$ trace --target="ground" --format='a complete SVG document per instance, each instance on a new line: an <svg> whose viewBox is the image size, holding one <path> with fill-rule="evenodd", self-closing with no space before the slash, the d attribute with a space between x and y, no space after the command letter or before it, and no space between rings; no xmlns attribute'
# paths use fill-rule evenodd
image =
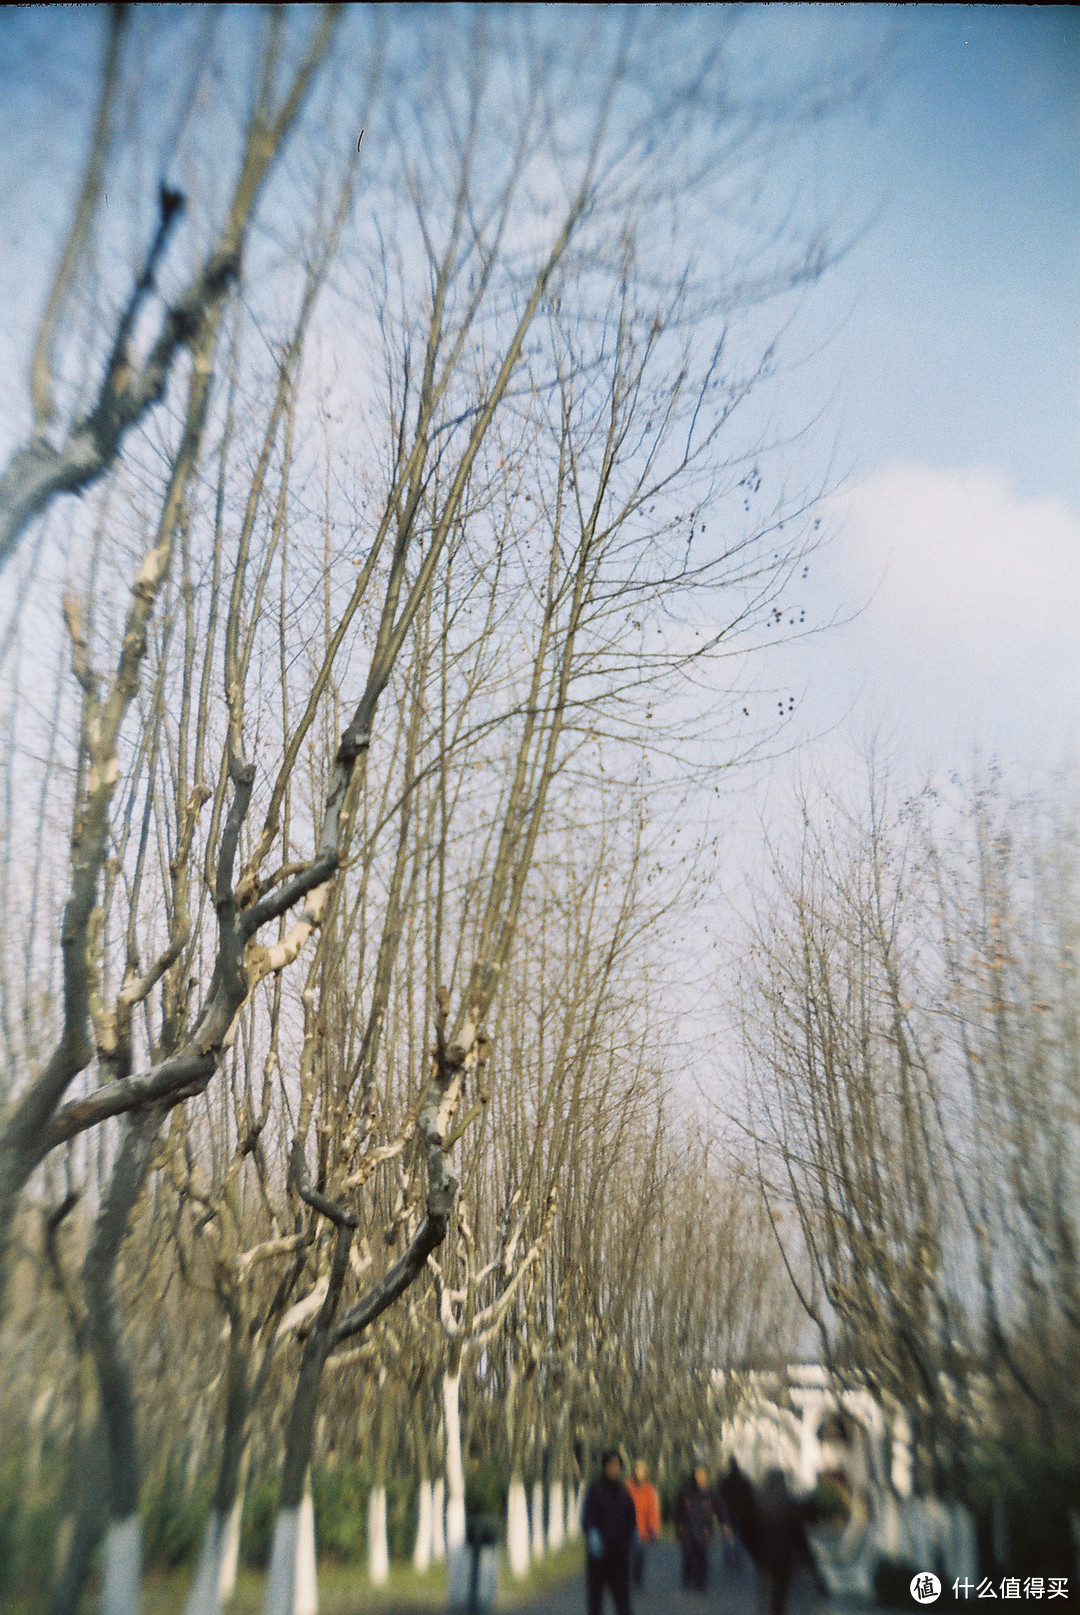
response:
<svg viewBox="0 0 1080 1615"><path fill-rule="evenodd" d="M670 1541L662 1541L653 1547L648 1565L644 1590L633 1595L632 1603L633 1615L758 1615L760 1604L753 1574L747 1569L734 1573L722 1571L714 1551L709 1590L705 1593L683 1592L679 1585L679 1559L676 1544ZM584 1573L583 1568L561 1584L521 1607L522 1615L585 1615ZM837 1608L816 1596L810 1587L799 1585L789 1601L789 1615L812 1615ZM612 1609L609 1595L605 1607L605 1614Z"/></svg>
<svg viewBox="0 0 1080 1615"><path fill-rule="evenodd" d="M651 1550L645 1589L632 1597L633 1615L763 1615L753 1575L747 1568L736 1574L723 1572L714 1553L710 1588L705 1594L684 1592L679 1588L679 1561L676 1543L664 1539ZM394 1566L389 1587L377 1592L367 1585L362 1571L325 1568L319 1578L320 1615L428 1615L446 1610L444 1573L434 1572L420 1579L405 1566ZM533 1568L524 1587L513 1584L504 1569L497 1609L509 1615L586 1615L584 1584L584 1544L579 1539ZM151 1577L144 1593L142 1615L181 1615L190 1582L190 1572ZM226 1615L261 1615L265 1585L263 1576L244 1574ZM787 1615L847 1615L840 1604L818 1598L808 1585L794 1589ZM608 1597L604 1615L614 1615Z"/></svg>

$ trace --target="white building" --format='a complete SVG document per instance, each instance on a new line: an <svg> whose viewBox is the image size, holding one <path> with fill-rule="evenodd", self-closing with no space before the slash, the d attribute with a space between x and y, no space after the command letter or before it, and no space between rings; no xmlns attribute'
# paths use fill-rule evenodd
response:
<svg viewBox="0 0 1080 1615"><path fill-rule="evenodd" d="M975 1525L965 1509L914 1495L910 1422L900 1405L886 1406L864 1387L839 1388L820 1364L797 1364L780 1371L718 1376L717 1391L734 1410L720 1427L724 1457L734 1456L752 1481L759 1482L770 1468L782 1468L796 1492L810 1492L823 1475L841 1480L850 1499L850 1516L844 1528L815 1532L815 1552L823 1575L834 1595L871 1598L875 1572L882 1559L902 1560L923 1569L944 1571L943 1579L976 1575Z"/></svg>
<svg viewBox="0 0 1080 1615"><path fill-rule="evenodd" d="M796 1490L810 1491L822 1474L842 1475L852 1493L868 1489L890 1490L901 1499L911 1495L913 1472L909 1421L901 1407L885 1408L866 1388L837 1388L821 1364L795 1364L777 1372L757 1371L738 1376L736 1386L727 1386L723 1374L718 1376L719 1388L737 1391L736 1412L722 1425L721 1440L725 1453L734 1455L751 1478L759 1481L769 1468L783 1468Z"/></svg>

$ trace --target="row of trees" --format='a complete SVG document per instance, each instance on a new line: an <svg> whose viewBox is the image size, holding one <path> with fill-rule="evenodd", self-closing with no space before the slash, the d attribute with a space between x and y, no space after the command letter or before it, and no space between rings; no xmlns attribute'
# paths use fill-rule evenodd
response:
<svg viewBox="0 0 1080 1615"><path fill-rule="evenodd" d="M776 862L773 900L762 904L745 982L744 1009L761 1177L771 1206L792 1208L799 1233L791 1257L827 1357L840 1374L859 1375L910 1410L920 1487L971 1496L989 1479L996 1490L1032 1492L1032 1501L1080 1502L1075 1385L1080 1346L1077 1276L1080 1025L1077 1018L1080 863L1074 780L1067 778L1042 795L1017 796L994 771L971 783L898 803L875 768L865 802L854 808L836 793L805 800L801 844Z"/></svg>
<svg viewBox="0 0 1080 1615"><path fill-rule="evenodd" d="M464 1507L505 1514L511 1566L516 1574L575 1529L579 1489L607 1441L617 1439L670 1485L699 1449L715 1461L717 1432L739 1396L737 1365L772 1363L792 1341L792 1299L755 1193L667 1116L656 1117L656 1072L646 1064L636 1073L621 1137L607 1140L602 1189L594 1194L590 1150L604 1136L603 1091L622 1079L610 1069L610 1047L582 1082L577 1140L568 1152L565 1194L527 1209L520 1182L506 1203L467 1192L432 1270L356 1344L329 1359L311 1455L314 1532L324 1551L356 1557L363 1543L373 1580L385 1579L392 1540L421 1570L464 1533ZM140 1498L152 1563L186 1564L193 1611L217 1605L230 1589L240 1551L264 1564L272 1546L266 1505L275 1495L306 1330L326 1289L330 1240L310 1248L294 1302L275 1313L286 1260L261 1251L244 1269L247 1335L232 1327L236 1299L224 1291L217 1232L182 1204L163 1162L136 1213L117 1272L140 1453ZM23 1494L6 1500L25 1551L43 1555L22 1574L45 1579L54 1555L102 1522L93 1382L71 1340L79 1319L77 1289L58 1280L75 1272L90 1230L77 1208L54 1234L42 1218L38 1238L52 1241L56 1267L32 1287L29 1260L8 1325L24 1341L24 1368L9 1375L4 1407ZM493 1133L486 1149L493 1175L503 1176L505 1142ZM303 1582L310 1502L302 1497L297 1525ZM248 1239L256 1240L260 1207L251 1204Z"/></svg>
<svg viewBox="0 0 1080 1615"><path fill-rule="evenodd" d="M517 1521L527 1474L574 1482L593 1417L641 1429L648 1398L656 1443L684 1440L712 1394L708 1367L751 1354L774 1270L741 1189L678 1137L666 1102L676 1010L662 967L666 916L693 868L684 825L644 801L650 767L684 780L687 738L743 711L720 659L765 631L804 556L810 525L791 502L770 503L743 403L772 366L772 341L753 344L763 302L821 274L826 249L780 234L749 205L775 137L822 107L813 86L786 86L782 114L731 83L729 18L462 12L449 30L438 13L109 13L88 142L62 246L37 240L54 269L33 312L28 408L0 480L0 564L5 570L1 985L0 1285L5 1311L6 1428L24 1431L31 1477L57 1429L73 1431L54 1610L75 1608L94 1546L102 1453L110 1489L101 1596L108 1615L137 1608L147 1459L216 1481L192 1612L219 1607L248 1470L278 1473L267 1611L292 1615L307 1570L311 1465L364 1443L373 1478L372 1537L404 1406L421 1490L445 1460L450 1540L464 1532L464 1413L505 1456ZM704 259L696 235L705 219L724 226ZM62 1303L69 1341L45 1344Z"/></svg>

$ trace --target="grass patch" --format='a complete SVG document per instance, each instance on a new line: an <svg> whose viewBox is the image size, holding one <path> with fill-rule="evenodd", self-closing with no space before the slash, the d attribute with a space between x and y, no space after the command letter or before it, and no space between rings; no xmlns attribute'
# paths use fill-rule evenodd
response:
<svg viewBox="0 0 1080 1615"><path fill-rule="evenodd" d="M318 1582L320 1615L410 1615L423 1610L446 1610L446 1567L435 1567L421 1576L408 1565L392 1564L388 1584L380 1589L371 1587L362 1568L329 1564L320 1566ZM519 1583L512 1580L504 1553L501 1564L498 1608L509 1610L519 1608L582 1571L584 1551L582 1542L576 1539L530 1568L528 1576ZM194 1572L153 1572L146 1577L142 1605L143 1615L181 1615ZM239 1574L236 1592L227 1607L227 1615L261 1615L265 1593L265 1574L245 1569Z"/></svg>
<svg viewBox="0 0 1080 1615"><path fill-rule="evenodd" d="M446 1571L437 1567L421 1576L409 1566L392 1564L388 1584L377 1590L368 1583L363 1568L329 1564L319 1567L318 1584L320 1615L351 1615L360 1611L377 1612L381 1615L403 1615L410 1611L446 1609ZM181 1576L175 1573L157 1573L147 1577L142 1603L143 1615L181 1615L192 1579L191 1572ZM261 1571L241 1570L235 1592L227 1607L228 1615L261 1615L265 1597L266 1576Z"/></svg>
<svg viewBox="0 0 1080 1615"><path fill-rule="evenodd" d="M527 1577L520 1582L515 1582L511 1579L505 1555L500 1576L500 1607L513 1608L527 1602L576 1575L583 1577L585 1552L583 1539L579 1538L567 1543L556 1552L547 1554L539 1563L531 1565Z"/></svg>

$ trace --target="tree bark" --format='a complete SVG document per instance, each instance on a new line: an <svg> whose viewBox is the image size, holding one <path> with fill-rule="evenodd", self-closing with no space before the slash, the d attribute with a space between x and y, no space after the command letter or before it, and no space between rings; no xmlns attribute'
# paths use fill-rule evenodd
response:
<svg viewBox="0 0 1080 1615"><path fill-rule="evenodd" d="M65 1525L70 1526L70 1533L63 1556L64 1561L49 1601L48 1615L77 1615L83 1591L88 1580L95 1551L100 1543L108 1520L107 1496L101 1491L100 1478L108 1463L104 1429L95 1407L88 1420L81 1421L73 1463L72 1513ZM66 1533L62 1528L61 1541Z"/></svg>
<svg viewBox="0 0 1080 1615"><path fill-rule="evenodd" d="M548 1518L547 1541L550 1551L556 1551L562 1547L565 1537L564 1499L562 1479L555 1479L550 1482L548 1490Z"/></svg>
<svg viewBox="0 0 1080 1615"><path fill-rule="evenodd" d="M433 1488L430 1478L420 1478L418 1485L418 1515L416 1539L413 1556L413 1567L419 1574L423 1574L429 1569L433 1555Z"/></svg>
<svg viewBox="0 0 1080 1615"><path fill-rule="evenodd" d="M446 1557L445 1498L445 1484L443 1476L437 1476L432 1484L432 1561L437 1564L444 1564Z"/></svg>
<svg viewBox="0 0 1080 1615"><path fill-rule="evenodd" d="M518 1581L527 1575L530 1563L529 1521L528 1506L524 1481L519 1474L513 1474L510 1480L507 1503L507 1548L511 1573Z"/></svg>
<svg viewBox="0 0 1080 1615"><path fill-rule="evenodd" d="M140 1481L133 1385L122 1341L122 1317L116 1287L117 1262L132 1210L146 1178L161 1117L160 1111L152 1110L135 1114L127 1124L107 1192L99 1212L84 1263L87 1343L95 1364L108 1456L109 1524L106 1535L101 1607L102 1615L133 1615L138 1607L141 1582L141 1526L138 1512Z"/></svg>
<svg viewBox="0 0 1080 1615"><path fill-rule="evenodd" d="M433 1501L429 1462L429 1449L424 1420L425 1397L422 1402L419 1386L412 1402L412 1419L418 1471L417 1528L412 1563L417 1573L424 1574L429 1568L432 1560L433 1538Z"/></svg>
<svg viewBox="0 0 1080 1615"><path fill-rule="evenodd" d="M460 1366L455 1371L446 1373L443 1380L443 1398L445 1427L447 1500L446 1505L446 1543L448 1552L452 1552L464 1546L466 1535L465 1486L461 1438L460 1405Z"/></svg>
<svg viewBox="0 0 1080 1615"><path fill-rule="evenodd" d="M542 1480L538 1478L533 1483L531 1493L531 1551L533 1559L538 1562L543 1558L545 1549L544 1514L544 1490Z"/></svg>
<svg viewBox="0 0 1080 1615"><path fill-rule="evenodd" d="M247 1440L247 1422L250 1406L249 1361L245 1343L235 1320L231 1320L226 1378L226 1391L219 1473L196 1576L185 1610L185 1615L218 1615L235 1586L239 1544L239 1531L248 1451Z"/></svg>
<svg viewBox="0 0 1080 1615"><path fill-rule="evenodd" d="M372 1586L381 1587L386 1584L389 1574L389 1558L387 1534L387 1502L385 1485L377 1481L369 1495L367 1519L368 1527L368 1576Z"/></svg>

